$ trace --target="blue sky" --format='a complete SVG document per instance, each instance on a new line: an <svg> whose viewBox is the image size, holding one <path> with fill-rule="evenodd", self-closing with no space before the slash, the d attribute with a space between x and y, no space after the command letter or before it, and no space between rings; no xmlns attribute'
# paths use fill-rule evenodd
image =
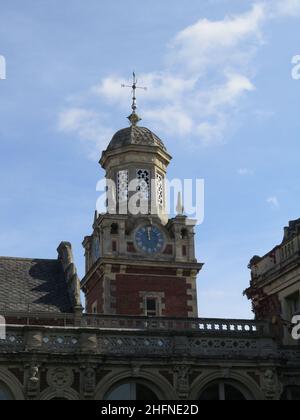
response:
<svg viewBox="0 0 300 420"><path fill-rule="evenodd" d="M271 1L205 0L124 1L74 0L2 0L0 7L0 55L5 56L7 64L7 80L0 80L0 255L45 258L55 258L57 245L63 240L71 240L80 276L84 269L82 238L90 233L97 194L95 184L104 175L96 160L114 132L127 125L125 118L130 111L129 92L120 89L120 82L129 80L133 69L137 72L141 83L148 85L149 91L140 95L139 106L144 125L156 132L165 142L174 159L168 177L204 178L206 183L206 220L197 230L197 256L206 265L199 277L199 307L201 316L244 318L251 317L250 303L241 296L249 281L248 263L253 254L264 254L282 239L282 230L289 220L300 217L299 204L299 143L300 121L298 114L300 98L300 82L291 79L292 57L300 53L299 35L300 0Z"/></svg>

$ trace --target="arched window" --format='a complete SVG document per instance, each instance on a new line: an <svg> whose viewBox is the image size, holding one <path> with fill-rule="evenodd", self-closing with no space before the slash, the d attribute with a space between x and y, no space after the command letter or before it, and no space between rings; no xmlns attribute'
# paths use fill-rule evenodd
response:
<svg viewBox="0 0 300 420"><path fill-rule="evenodd" d="M247 400L244 394L238 387L234 385L229 382L223 381L219 381L214 383L207 386L204 390L200 396L200 401L243 401Z"/></svg>
<svg viewBox="0 0 300 420"><path fill-rule="evenodd" d="M111 226L111 235L117 235L119 231L119 227L117 223L113 223Z"/></svg>
<svg viewBox="0 0 300 420"><path fill-rule="evenodd" d="M11 392L7 386L2 382L0 382L0 401L3 401L14 400L13 396Z"/></svg>
<svg viewBox="0 0 300 420"><path fill-rule="evenodd" d="M182 229L181 232L181 239L184 239L182 240L188 239L188 230L186 229Z"/></svg>
<svg viewBox="0 0 300 420"><path fill-rule="evenodd" d="M300 387L286 387L284 391L281 398L282 401L289 401L287 400L294 401L300 401Z"/></svg>
<svg viewBox="0 0 300 420"><path fill-rule="evenodd" d="M111 401L128 400L128 401L133 400L139 400L158 401L157 395L148 387L140 383L134 382L129 382L120 384L107 393L105 400Z"/></svg>

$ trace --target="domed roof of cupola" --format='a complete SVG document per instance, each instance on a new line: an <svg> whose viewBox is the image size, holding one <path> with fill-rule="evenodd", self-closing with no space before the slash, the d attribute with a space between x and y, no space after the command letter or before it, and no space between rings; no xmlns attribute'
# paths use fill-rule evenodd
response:
<svg viewBox="0 0 300 420"><path fill-rule="evenodd" d="M127 128L119 130L113 137L106 151L111 151L123 148L131 145L135 145L150 146L159 147L166 151L166 147L160 138L155 134L147 128L138 126L137 125L133 125Z"/></svg>

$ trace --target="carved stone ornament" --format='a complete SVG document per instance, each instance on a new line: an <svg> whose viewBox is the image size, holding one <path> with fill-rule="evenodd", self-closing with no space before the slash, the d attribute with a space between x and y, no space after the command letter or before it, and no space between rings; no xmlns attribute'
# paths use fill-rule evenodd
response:
<svg viewBox="0 0 300 420"><path fill-rule="evenodd" d="M93 394L95 391L96 383L96 379L95 370L92 368L86 368L83 374L84 392L86 394Z"/></svg>
<svg viewBox="0 0 300 420"><path fill-rule="evenodd" d="M39 367L35 365L32 365L30 369L30 374L29 381L33 384L37 384L39 381Z"/></svg>
<svg viewBox="0 0 300 420"><path fill-rule="evenodd" d="M189 392L189 374L190 370L189 366L183 366L176 366L174 370L177 375L177 389L179 394L185 394Z"/></svg>
<svg viewBox="0 0 300 420"><path fill-rule="evenodd" d="M277 374L275 370L270 368L265 371L262 377L262 389L266 399L269 400L279 400L283 390L283 386L282 385L279 381Z"/></svg>
<svg viewBox="0 0 300 420"><path fill-rule="evenodd" d="M71 387L74 381L74 375L72 371L73 370L57 367L59 368L54 368L49 370L47 376L47 381L50 387L51 387L57 390L62 390Z"/></svg>
<svg viewBox="0 0 300 420"><path fill-rule="evenodd" d="M29 369L28 374L27 389L28 395L33 396L37 394L39 390L40 379L39 372L39 366L34 364L30 365L32 366L28 366Z"/></svg>

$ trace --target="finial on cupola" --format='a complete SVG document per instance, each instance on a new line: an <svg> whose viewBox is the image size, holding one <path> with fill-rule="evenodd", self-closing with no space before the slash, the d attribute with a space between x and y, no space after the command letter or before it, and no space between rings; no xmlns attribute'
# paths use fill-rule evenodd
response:
<svg viewBox="0 0 300 420"><path fill-rule="evenodd" d="M136 111L137 109L137 105L136 90L138 89L147 90L147 87L141 87L137 86L138 81L137 81L135 73L133 71L133 82L132 86L126 85L125 84L121 85L124 88L131 88L132 90L132 112L130 116L128 118L132 126L136 126L141 119L137 113Z"/></svg>

